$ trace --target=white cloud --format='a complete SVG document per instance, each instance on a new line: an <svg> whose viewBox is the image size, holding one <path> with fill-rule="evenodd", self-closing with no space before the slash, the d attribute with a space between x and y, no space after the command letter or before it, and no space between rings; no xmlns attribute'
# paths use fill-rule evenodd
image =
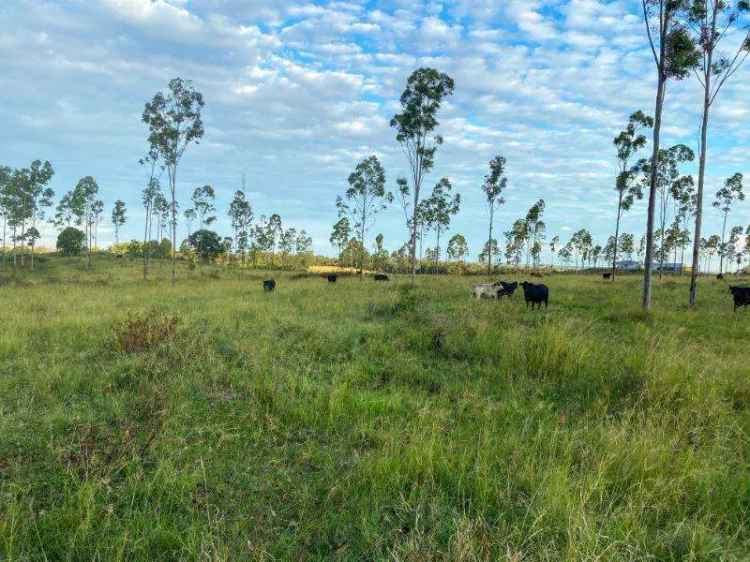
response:
<svg viewBox="0 0 750 562"><path fill-rule="evenodd" d="M5 93L0 138L7 164L24 165L41 155L56 164L55 190L66 191L82 175L93 174L100 180L105 198L123 195L131 206L135 233L141 175L135 164L145 145L145 131L139 115L145 101L175 75L192 78L207 100L205 142L189 150L180 173L182 194L207 181L218 187L221 208L245 171L258 215L278 211L289 222L317 234L316 249L328 252L325 230L336 214L332 203L358 159L376 152L384 163L390 183L408 167L389 124L410 71L427 64L449 73L456 81L456 94L442 107L440 132L446 137L428 183L449 175L464 197L464 205L452 228L479 240L485 218L479 186L490 158L499 152L508 158L510 186L500 221L510 222L541 196L547 200L549 232L590 226L600 241L608 235L614 165L612 139L635 109L653 110L654 76L638 14L626 0L490 0L440 1L313 2L277 0L235 0L232 10L217 0L106 0L80 4L74 14L64 0L47 0L26 11L31 0L15 0L20 8L5 8L9 24L0 34L0 86ZM743 69L722 95L714 110L710 166L713 185L743 166L742 156L750 139L746 127L750 69ZM694 80L669 85L663 143L696 142L700 93ZM382 215L378 224L390 246L397 247L403 236L403 219L396 210ZM640 206L628 214L627 229L642 229Z"/></svg>

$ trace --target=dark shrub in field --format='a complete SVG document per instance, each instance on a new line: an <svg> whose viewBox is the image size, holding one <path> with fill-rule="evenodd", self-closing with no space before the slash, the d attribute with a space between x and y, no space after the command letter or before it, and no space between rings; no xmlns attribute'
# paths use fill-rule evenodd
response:
<svg viewBox="0 0 750 562"><path fill-rule="evenodd" d="M118 350L127 353L140 353L153 348L164 342L172 339L175 335L178 321L177 317L164 315L136 315L129 318L115 325L114 330Z"/></svg>
<svg viewBox="0 0 750 562"><path fill-rule="evenodd" d="M195 232L188 237L188 243L191 248L194 249L198 256L205 261L211 261L221 254L225 252L226 249L222 242L221 238L215 232L203 229Z"/></svg>
<svg viewBox="0 0 750 562"><path fill-rule="evenodd" d="M82 231L72 227L67 227L58 236L56 245L58 252L65 256L77 256L81 254L85 245L85 235Z"/></svg>

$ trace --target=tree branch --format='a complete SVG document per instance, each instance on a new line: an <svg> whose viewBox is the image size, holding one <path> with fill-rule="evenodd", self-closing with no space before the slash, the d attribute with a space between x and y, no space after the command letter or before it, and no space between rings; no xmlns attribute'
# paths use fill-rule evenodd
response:
<svg viewBox="0 0 750 562"><path fill-rule="evenodd" d="M750 40L750 33L749 31L738 50L727 69L723 77L717 83L716 88L709 101L709 106L712 105L723 86L730 77L736 73L750 54L750 51L743 48L747 41Z"/></svg>

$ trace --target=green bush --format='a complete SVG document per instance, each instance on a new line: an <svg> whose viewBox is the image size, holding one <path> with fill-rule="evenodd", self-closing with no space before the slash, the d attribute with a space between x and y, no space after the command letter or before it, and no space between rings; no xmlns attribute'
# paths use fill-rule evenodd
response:
<svg viewBox="0 0 750 562"><path fill-rule="evenodd" d="M171 240L167 238L163 238L158 245L157 253L158 257L165 258L171 257L172 249L172 245Z"/></svg>
<svg viewBox="0 0 750 562"><path fill-rule="evenodd" d="M73 227L67 227L58 235L56 247L57 247L58 252L65 256L77 256L81 254L85 247L85 234L80 230Z"/></svg>
<svg viewBox="0 0 750 562"><path fill-rule="evenodd" d="M219 255L225 252L226 248L222 240L217 233L204 229L195 232L189 236L188 243L195 251L198 256L205 261L210 261L214 259Z"/></svg>

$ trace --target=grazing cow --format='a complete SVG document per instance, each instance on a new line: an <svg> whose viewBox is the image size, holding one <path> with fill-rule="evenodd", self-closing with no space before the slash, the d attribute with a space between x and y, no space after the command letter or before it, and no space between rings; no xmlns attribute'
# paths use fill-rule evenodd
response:
<svg viewBox="0 0 750 562"><path fill-rule="evenodd" d="M268 292L269 292L273 291L276 287L276 283L274 279L263 280L263 289Z"/></svg>
<svg viewBox="0 0 750 562"><path fill-rule="evenodd" d="M534 277L541 278L544 276L541 273L537 272L532 272L530 275Z"/></svg>
<svg viewBox="0 0 750 562"><path fill-rule="evenodd" d="M497 298L499 299L505 296L512 297L514 293L518 286L518 282L508 283L501 281L495 284L496 288L498 285L500 288L497 292Z"/></svg>
<svg viewBox="0 0 750 562"><path fill-rule="evenodd" d="M335 274L328 274L327 277L327 281L330 283L336 283L337 281L337 275Z"/></svg>
<svg viewBox="0 0 750 562"><path fill-rule="evenodd" d="M548 303L549 290L547 286L542 284L534 284L524 281L521 285L523 288L527 309L530 302L533 310L535 303L540 309L543 302L547 309Z"/></svg>
<svg viewBox="0 0 750 562"><path fill-rule="evenodd" d="M380 273L376 273L374 276L374 280L377 281L389 281L389 279L388 275Z"/></svg>
<svg viewBox="0 0 750 562"><path fill-rule="evenodd" d="M607 280L611 279L611 272L607 272L609 273L603 273L602 275L603 279Z"/></svg>
<svg viewBox="0 0 750 562"><path fill-rule="evenodd" d="M473 287L473 292L474 296L478 299L482 298L489 299L496 299L498 296L498 286L494 284L478 284Z"/></svg>
<svg viewBox="0 0 750 562"><path fill-rule="evenodd" d="M750 305L750 287L746 287L730 286L729 289L730 293L733 295L734 303L734 310L736 311L738 307L741 307Z"/></svg>
<svg viewBox="0 0 750 562"><path fill-rule="evenodd" d="M724 277L723 273L721 273L716 276L717 281L718 280L723 280L724 278Z"/></svg>

